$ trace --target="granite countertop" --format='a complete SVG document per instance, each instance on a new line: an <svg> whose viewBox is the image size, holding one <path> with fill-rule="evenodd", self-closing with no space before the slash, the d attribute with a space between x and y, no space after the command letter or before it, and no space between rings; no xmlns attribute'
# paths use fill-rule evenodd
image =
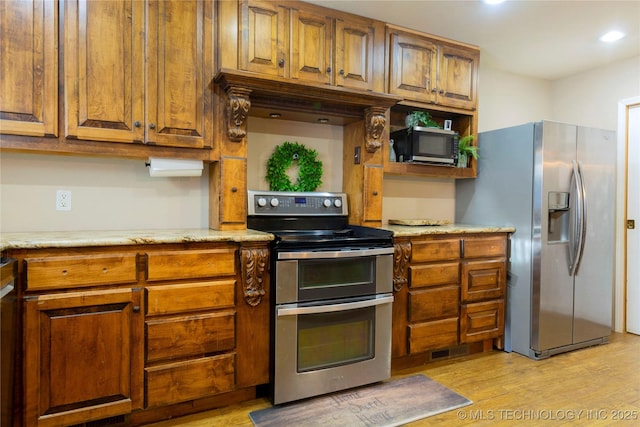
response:
<svg viewBox="0 0 640 427"><path fill-rule="evenodd" d="M72 247L101 246L148 244L204 242L230 242L271 241L275 237L271 234L253 230L221 231L206 229L165 229L161 230L119 230L36 232L24 232L2 233L0 237L0 250L15 249L57 248Z"/></svg>
<svg viewBox="0 0 640 427"><path fill-rule="evenodd" d="M412 237L424 235L451 234L493 233L511 233L515 232L515 228L510 226L495 226L473 225L458 224L428 225L394 225L386 224L381 228L388 230L393 231L395 237Z"/></svg>
<svg viewBox="0 0 640 427"><path fill-rule="evenodd" d="M202 242L247 242L270 241L274 239L273 234L248 229L235 231L220 231L208 229L164 229L162 230L117 230L38 232L23 232L1 233L0 238L0 250L15 249L27 249L102 246ZM506 232L514 232L516 228L510 227L452 224L442 224L444 225L426 226L385 225L381 228L392 231L396 237L411 237L423 235L479 233Z"/></svg>

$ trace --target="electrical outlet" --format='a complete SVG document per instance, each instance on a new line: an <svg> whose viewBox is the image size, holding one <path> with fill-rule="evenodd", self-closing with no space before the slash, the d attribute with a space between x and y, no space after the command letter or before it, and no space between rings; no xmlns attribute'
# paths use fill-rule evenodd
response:
<svg viewBox="0 0 640 427"><path fill-rule="evenodd" d="M71 211L71 191L65 190L57 190L56 195L56 210L61 211Z"/></svg>

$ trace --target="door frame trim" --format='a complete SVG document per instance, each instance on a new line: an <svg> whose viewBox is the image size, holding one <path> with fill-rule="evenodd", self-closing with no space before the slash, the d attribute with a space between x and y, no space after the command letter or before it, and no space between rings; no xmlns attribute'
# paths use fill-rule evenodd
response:
<svg viewBox="0 0 640 427"><path fill-rule="evenodd" d="M640 96L622 99L618 103L617 149L617 170L616 239L615 281L614 302L614 328L615 332L624 332L626 329L626 286L627 266L626 261L627 253L626 230L627 188L627 180L628 110L631 106L640 105Z"/></svg>

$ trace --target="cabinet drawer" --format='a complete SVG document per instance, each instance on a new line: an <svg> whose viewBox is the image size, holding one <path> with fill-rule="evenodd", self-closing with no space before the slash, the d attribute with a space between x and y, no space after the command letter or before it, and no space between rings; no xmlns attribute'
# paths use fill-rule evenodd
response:
<svg viewBox="0 0 640 427"><path fill-rule="evenodd" d="M137 280L136 253L125 254L94 254L71 256L32 258L25 258L27 282L27 289L32 290L61 289L66 288L116 284L133 283Z"/></svg>
<svg viewBox="0 0 640 427"><path fill-rule="evenodd" d="M492 301L462 305L461 309L460 324L460 339L461 343L465 343L484 340L498 337L504 334L504 300Z"/></svg>
<svg viewBox="0 0 640 427"><path fill-rule="evenodd" d="M158 315L220 308L233 306L235 299L235 280L228 280L226 281L216 281L167 285L148 286L146 289L147 303L147 315Z"/></svg>
<svg viewBox="0 0 640 427"><path fill-rule="evenodd" d="M414 322L444 318L449 317L458 317L459 313L459 286L448 286L443 288L427 289L409 292L409 311L408 320Z"/></svg>
<svg viewBox="0 0 640 427"><path fill-rule="evenodd" d="M416 288L429 286L449 284L456 284L460 283L459 265L457 261L452 263L447 263L424 265L414 265L409 268L410 282L409 286L412 288Z"/></svg>
<svg viewBox="0 0 640 427"><path fill-rule="evenodd" d="M165 359L174 359L200 355L234 349L235 343L235 312L231 310L197 315L158 319L146 321L147 353L147 361L152 362Z"/></svg>
<svg viewBox="0 0 640 427"><path fill-rule="evenodd" d="M462 291L462 301L477 301L500 298L504 296L506 283L506 264L504 260L488 260L484 261L477 261L463 262L461 266L462 274L461 293Z"/></svg>
<svg viewBox="0 0 640 427"><path fill-rule="evenodd" d="M507 239L504 237L489 237L485 238L467 238L463 240L462 258L478 258L501 257L506 256L507 248Z"/></svg>
<svg viewBox="0 0 640 427"><path fill-rule="evenodd" d="M235 274L235 249L231 248L225 248L223 249L193 250L181 251L169 251L153 252L147 253L148 259L147 281L151 281L184 279L231 275Z"/></svg>
<svg viewBox="0 0 640 427"><path fill-rule="evenodd" d="M412 242L412 251L411 262L426 262L448 260L458 259L460 255L460 243L459 239L449 239L447 240L442 240L424 241Z"/></svg>
<svg viewBox="0 0 640 427"><path fill-rule="evenodd" d="M227 354L218 356L210 357L189 361L178 362L145 369L146 393L147 407L162 406L195 399L230 391L234 389L235 354Z"/></svg>
<svg viewBox="0 0 640 427"><path fill-rule="evenodd" d="M409 352L412 354L423 352L430 350L454 346L458 344L458 317L413 325L409 325Z"/></svg>

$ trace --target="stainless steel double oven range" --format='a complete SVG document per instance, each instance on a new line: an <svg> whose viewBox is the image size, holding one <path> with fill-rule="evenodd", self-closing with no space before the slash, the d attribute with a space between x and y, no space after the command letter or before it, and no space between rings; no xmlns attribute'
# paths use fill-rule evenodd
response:
<svg viewBox="0 0 640 427"><path fill-rule="evenodd" d="M271 232L276 236L271 248L272 325L272 397L274 405L380 381L390 377L391 346L393 251L392 232L379 229L349 225L346 195L341 193L308 193L248 191L248 228Z"/></svg>

